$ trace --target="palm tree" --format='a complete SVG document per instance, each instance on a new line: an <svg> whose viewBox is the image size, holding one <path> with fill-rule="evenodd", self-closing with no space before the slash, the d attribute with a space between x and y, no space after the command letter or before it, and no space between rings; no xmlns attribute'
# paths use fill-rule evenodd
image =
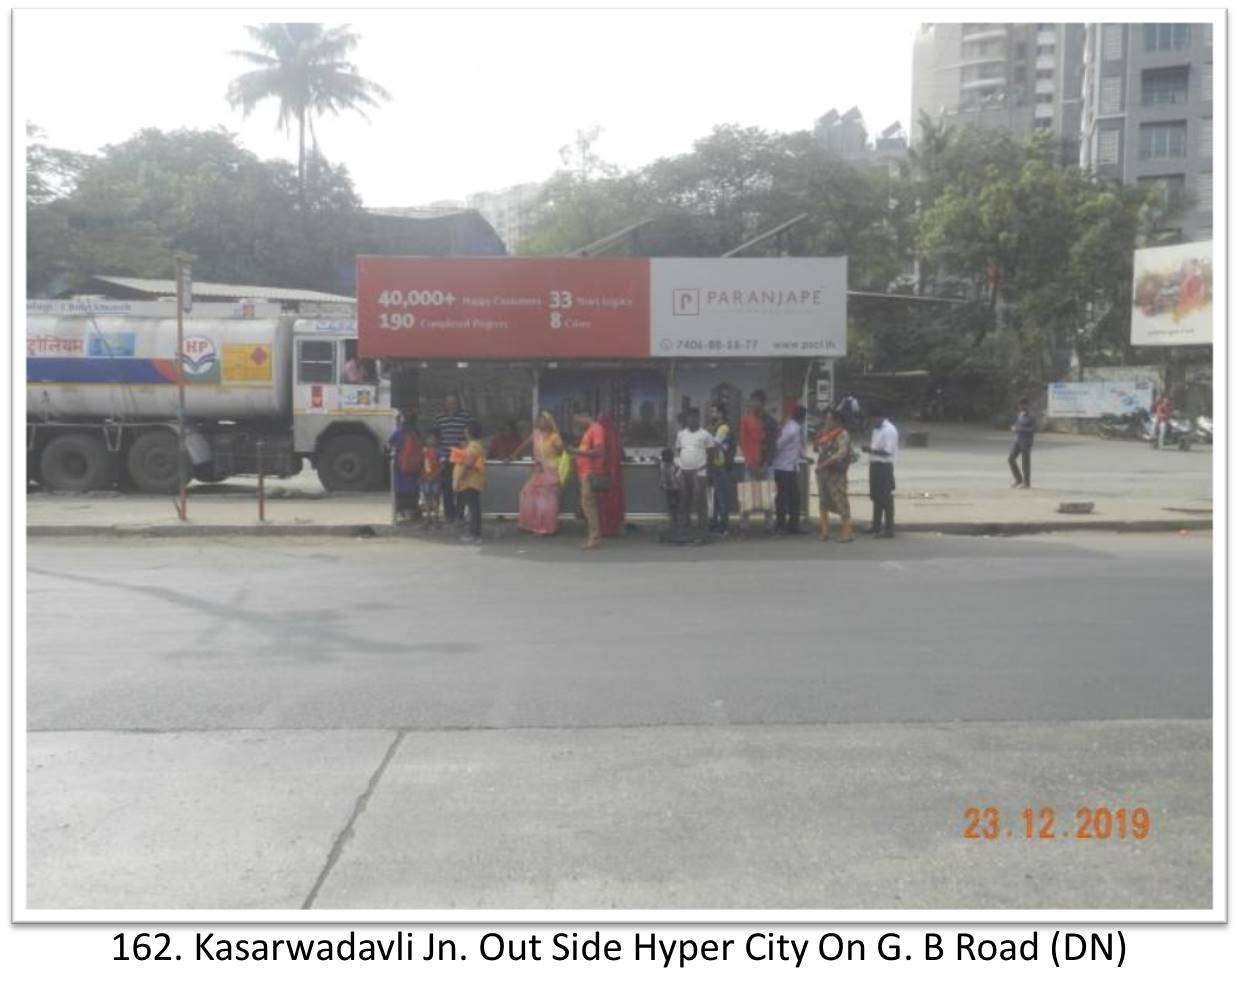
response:
<svg viewBox="0 0 1238 996"><path fill-rule="evenodd" d="M246 28L261 51L236 51L231 53L259 66L233 79L226 95L232 107L240 107L244 116L248 116L255 106L270 97L279 100L277 126L286 133L295 119L298 129L298 186L301 203L305 203L306 137L307 124L316 150L317 144L312 117L344 110L356 112L367 118L363 108L379 106L377 101L390 99L390 94L381 86L362 77L346 58L360 38L345 25L329 28L317 23L268 23Z"/></svg>

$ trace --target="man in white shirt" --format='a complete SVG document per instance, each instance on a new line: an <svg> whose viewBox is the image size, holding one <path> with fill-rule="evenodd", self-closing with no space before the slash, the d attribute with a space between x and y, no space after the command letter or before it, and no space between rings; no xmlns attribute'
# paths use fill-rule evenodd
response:
<svg viewBox="0 0 1238 996"><path fill-rule="evenodd" d="M675 462L682 472L682 483L679 505L682 526L690 528L692 512L696 510L698 530L702 535L708 532L707 503L707 476L710 451L717 445L714 435L700 426L700 414L698 410L692 409L685 413L686 426L678 432L675 444Z"/></svg>
<svg viewBox="0 0 1238 996"><path fill-rule="evenodd" d="M872 434L869 445L861 448L870 455L870 495L873 507L872 527L865 532L879 538L894 538L894 465L898 449L898 433L896 427L880 413L874 413Z"/></svg>

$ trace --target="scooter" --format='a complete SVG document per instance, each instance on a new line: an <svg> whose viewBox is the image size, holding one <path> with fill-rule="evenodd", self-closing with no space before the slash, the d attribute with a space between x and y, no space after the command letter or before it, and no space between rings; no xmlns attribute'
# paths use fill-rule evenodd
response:
<svg viewBox="0 0 1238 996"><path fill-rule="evenodd" d="M1212 444L1213 440L1213 424L1210 416L1200 415L1195 418L1195 434L1197 441L1201 443Z"/></svg>
<svg viewBox="0 0 1238 996"><path fill-rule="evenodd" d="M1165 448L1173 446L1183 451L1189 451L1194 433L1194 425L1191 419L1172 415L1167 422L1164 440ZM1154 418L1149 418L1145 428L1145 437L1154 449L1158 448L1157 426Z"/></svg>

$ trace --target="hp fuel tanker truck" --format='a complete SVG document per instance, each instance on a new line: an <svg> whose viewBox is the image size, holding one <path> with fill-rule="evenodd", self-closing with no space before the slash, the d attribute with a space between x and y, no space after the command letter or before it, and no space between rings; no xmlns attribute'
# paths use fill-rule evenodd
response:
<svg viewBox="0 0 1238 996"><path fill-rule="evenodd" d="M238 474L257 474L260 457L265 474L287 477L299 473L307 457L328 491L360 491L382 487L385 473L382 447L394 424L390 382L374 361L360 358L354 320L281 315L278 304L199 304L183 322L186 442L194 478L214 482ZM179 486L177 325L172 302L84 301L29 301L27 309L27 473L50 490L78 492L124 487L152 493L173 493Z"/></svg>

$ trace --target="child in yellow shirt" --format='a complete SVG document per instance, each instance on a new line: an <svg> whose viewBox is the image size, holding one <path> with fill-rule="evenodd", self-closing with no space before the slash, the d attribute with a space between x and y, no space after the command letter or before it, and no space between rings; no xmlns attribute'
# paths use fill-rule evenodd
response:
<svg viewBox="0 0 1238 996"><path fill-rule="evenodd" d="M459 504L469 515L469 533L461 538L462 542L480 543L481 537L481 493L485 486L486 470L486 457L481 443L482 429L481 424L474 420L469 423L466 429L466 443L464 447L453 449L450 455L453 463L453 490L457 493Z"/></svg>

